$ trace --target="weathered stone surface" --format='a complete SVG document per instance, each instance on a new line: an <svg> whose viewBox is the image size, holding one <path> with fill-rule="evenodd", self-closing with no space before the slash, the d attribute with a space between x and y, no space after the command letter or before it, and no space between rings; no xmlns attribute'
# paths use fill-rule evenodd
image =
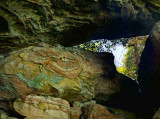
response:
<svg viewBox="0 0 160 119"><path fill-rule="evenodd" d="M68 102L60 98L46 97L38 96L34 96L28 95L24 100L18 99L15 101L13 105L15 110L20 114L27 117L24 119L70 119L70 106Z"/></svg>
<svg viewBox="0 0 160 119"><path fill-rule="evenodd" d="M145 102L143 106L145 109L145 111L152 112L155 108L159 108L160 104L159 99L160 101L160 85L159 87L160 81L159 79L160 75L160 22L158 22L153 29L148 39L147 39L145 47L141 57L141 59L139 67L139 75L138 79L140 86ZM145 113L149 114L150 113L144 112Z"/></svg>
<svg viewBox="0 0 160 119"><path fill-rule="evenodd" d="M89 102L88 103L88 104L83 103L82 112L83 112L81 116L81 119L139 119L138 116L137 116L132 112L126 111L121 109L117 109L105 107L101 105L95 103Z"/></svg>
<svg viewBox="0 0 160 119"><path fill-rule="evenodd" d="M1 53L5 53L9 50L13 50L24 47L27 45L36 45L40 42L44 42L52 44L61 44L66 46L70 46L79 43L81 43L92 38L106 38L113 39L123 37L128 37L140 35L144 35L148 34L154 23L160 19L159 15L160 5L159 0L87 0L89 1L83 0L27 0L1 0L0 3L0 42L0 49Z"/></svg>
<svg viewBox="0 0 160 119"><path fill-rule="evenodd" d="M76 101L75 101L70 109L70 115L71 119L80 119L80 118L82 114L82 107L85 105L83 103Z"/></svg>
<svg viewBox="0 0 160 119"><path fill-rule="evenodd" d="M12 53L7 57L0 61L0 93L3 95L0 95L0 100L7 100L14 99L18 97L24 97L27 95L32 93L40 95L47 95L59 97L63 98L70 102L77 101L85 101L90 100L98 93L103 93L109 95L120 91L119 83L115 83L120 80L115 78L115 74L117 74L113 61L113 55L109 53L95 53L75 48L67 48L59 46L57 47L50 47L46 45L45 47L35 47L31 46ZM94 87L99 87L97 83L102 81L100 80L106 80L104 86L108 87L108 90L105 88L104 92ZM114 80L113 82L112 77Z"/></svg>
<svg viewBox="0 0 160 119"><path fill-rule="evenodd" d="M82 114L82 107L85 105L82 103L77 101L75 102L74 102L72 107L70 109L70 118L73 119L80 119L80 117Z"/></svg>
<svg viewBox="0 0 160 119"><path fill-rule="evenodd" d="M15 110L20 114L27 117L24 119L137 119L135 115L133 113L117 109L110 109L108 110L107 108L101 105L97 104L96 103L94 100L83 103L77 101L72 104L74 105L70 106L69 103L65 100L60 98L56 98L48 96L46 97L47 96L28 95L25 99L21 99L19 98L15 101L13 105ZM109 110L110 110L112 111L110 112Z"/></svg>
<svg viewBox="0 0 160 119"><path fill-rule="evenodd" d="M110 113L104 106L96 104L89 104L83 107L83 114L82 119L118 119L118 116L116 116Z"/></svg>

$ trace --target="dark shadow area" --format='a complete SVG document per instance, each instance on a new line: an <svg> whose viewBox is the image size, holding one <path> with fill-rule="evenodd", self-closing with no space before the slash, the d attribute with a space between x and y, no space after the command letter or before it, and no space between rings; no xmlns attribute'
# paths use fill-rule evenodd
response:
<svg viewBox="0 0 160 119"><path fill-rule="evenodd" d="M148 114L151 113L152 115L153 116L155 112L160 106L160 94L159 96L160 86L159 87L160 81L159 82L160 73L160 63L159 56L160 58L159 47L159 41L154 39L154 37L150 36L147 40L144 51L143 51L140 64L139 67L139 74L138 79L140 86L140 87L142 94L142 102L144 110L143 112L144 114Z"/></svg>
<svg viewBox="0 0 160 119"><path fill-rule="evenodd" d="M0 15L0 33L10 32L9 31L8 22L2 17Z"/></svg>

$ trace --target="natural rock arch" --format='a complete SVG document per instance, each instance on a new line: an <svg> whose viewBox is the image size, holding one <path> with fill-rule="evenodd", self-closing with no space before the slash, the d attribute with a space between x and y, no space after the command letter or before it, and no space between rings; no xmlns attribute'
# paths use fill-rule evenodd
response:
<svg viewBox="0 0 160 119"><path fill-rule="evenodd" d="M160 11L160 2L156 0L86 0L37 0L39 1L29 0L24 1L22 0L0 0L0 16L6 20L7 20L10 32L6 38L12 38L11 43L9 46L5 43L1 45L0 49L8 46L11 50L15 47L23 47L27 45L36 45L40 42L44 42L52 44L61 44L65 46L72 46L76 44L81 43L94 38L107 38L112 39L124 37L128 37L148 34L153 26L160 18L159 9ZM0 38L2 37L0 34Z"/></svg>

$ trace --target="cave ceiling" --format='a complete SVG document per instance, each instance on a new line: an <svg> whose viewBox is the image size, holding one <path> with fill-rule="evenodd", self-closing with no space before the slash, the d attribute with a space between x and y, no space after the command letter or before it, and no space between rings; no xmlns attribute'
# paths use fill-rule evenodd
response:
<svg viewBox="0 0 160 119"><path fill-rule="evenodd" d="M4 53L8 51L20 48L31 45L37 45L41 42L52 44L60 44L64 46L71 46L75 45L94 39L113 39L143 35L149 34L149 33L154 25L160 18L160 2L156 0L24 0L1 0L0 3L0 51Z"/></svg>

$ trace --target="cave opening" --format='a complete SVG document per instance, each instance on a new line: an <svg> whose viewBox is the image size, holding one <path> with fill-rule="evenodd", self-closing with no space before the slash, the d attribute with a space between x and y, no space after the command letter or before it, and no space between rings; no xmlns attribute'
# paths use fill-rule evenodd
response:
<svg viewBox="0 0 160 119"><path fill-rule="evenodd" d="M90 41L79 45L79 47L95 52L109 52L113 54L114 56L114 63L118 72L123 74L127 76L132 79L137 81L138 75L138 66L140 62L141 56L142 53L145 46L146 39L148 38L148 35L144 36L140 36L128 38L115 39L115 40L104 39L92 40Z"/></svg>
<svg viewBox="0 0 160 119"><path fill-rule="evenodd" d="M148 101L141 91L141 89L139 85L138 74L139 66L141 59L142 51L143 53L148 37L148 35L144 36L140 36L128 38L124 38L112 40L101 39L95 40L81 44L80 45L75 47L79 47L95 52L109 52L113 54L114 56L114 63L118 72L124 75L129 78L127 78L123 77L122 81L124 90L116 97L112 98L112 101L108 103L109 102L103 102L95 100L99 103L105 105L105 104L110 107L123 109L125 110L129 110L136 113L141 117L145 118L146 119L150 119L153 115L154 114L153 110L158 110L154 108L156 107L148 107Z"/></svg>

